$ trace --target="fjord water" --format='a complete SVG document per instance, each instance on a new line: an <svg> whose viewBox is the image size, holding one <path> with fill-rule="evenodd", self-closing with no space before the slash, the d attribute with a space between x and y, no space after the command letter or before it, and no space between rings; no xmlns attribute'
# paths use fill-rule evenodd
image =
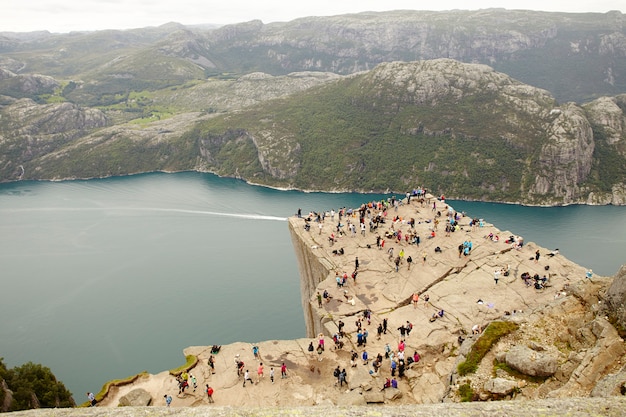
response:
<svg viewBox="0 0 626 417"><path fill-rule="evenodd" d="M178 366L184 362L182 351L187 346L305 337L305 330L300 298L299 278L286 220L300 207L304 211L356 206L384 195L308 193L275 190L199 173L150 174L116 178L65 182L23 182L0 185L0 355L10 367L31 361L49 366L82 403L85 391L98 391L106 380L121 378L146 370L155 373ZM559 248L564 255L601 275L612 275L624 261L626 250L626 207L574 207L545 208L453 201L454 208L487 221L549 248Z"/></svg>

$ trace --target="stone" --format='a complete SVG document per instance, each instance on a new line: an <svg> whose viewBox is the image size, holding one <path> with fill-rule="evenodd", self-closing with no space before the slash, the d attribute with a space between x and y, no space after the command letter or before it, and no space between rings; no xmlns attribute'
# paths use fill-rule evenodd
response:
<svg viewBox="0 0 626 417"><path fill-rule="evenodd" d="M599 381L591 392L590 397L601 397L622 396L626 395L626 366L623 367L616 373L609 374Z"/></svg>
<svg viewBox="0 0 626 417"><path fill-rule="evenodd" d="M151 405L153 399L149 393L145 390L141 388L138 388L131 391L127 394L120 398L119 402L119 406L127 406L134 407L143 406L147 406Z"/></svg>
<svg viewBox="0 0 626 417"><path fill-rule="evenodd" d="M502 395L507 395L512 393L518 386L516 382L504 378L496 377L488 380L484 385L484 389L489 392L493 394Z"/></svg>
<svg viewBox="0 0 626 417"><path fill-rule="evenodd" d="M525 346L517 345L511 348L507 353L505 359L506 364L520 372L527 375L534 376L547 377L553 375L557 370L557 356L551 353L537 352Z"/></svg>
<svg viewBox="0 0 626 417"><path fill-rule="evenodd" d="M366 401L364 396L357 390L351 390L344 393L339 396L337 400L337 406L341 407L354 406L359 406L366 405Z"/></svg>
<svg viewBox="0 0 626 417"><path fill-rule="evenodd" d="M365 392L364 391L363 396L365 399L366 403L384 403L385 399L384 394L382 391L378 390L370 390L372 391Z"/></svg>
<svg viewBox="0 0 626 417"><path fill-rule="evenodd" d="M399 389L395 388L388 388L383 391L384 395L386 401L394 401L399 399L402 398L403 394Z"/></svg>

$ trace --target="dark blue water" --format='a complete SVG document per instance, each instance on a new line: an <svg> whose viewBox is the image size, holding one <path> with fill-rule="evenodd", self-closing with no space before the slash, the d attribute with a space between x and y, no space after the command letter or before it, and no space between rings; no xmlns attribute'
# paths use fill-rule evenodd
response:
<svg viewBox="0 0 626 417"><path fill-rule="evenodd" d="M285 218L302 208L303 212L354 207L383 195L306 193L250 186L240 181L196 173L154 174L96 180L64 182L24 182L0 185L0 355L10 367L31 361L49 366L81 402L84 391L98 391L104 382L146 370L155 373L183 364L182 350L188 346L305 337L305 331L300 299L299 276ZM483 203L449 202L457 209L482 218L548 248L559 248L564 255L602 275L612 275L623 262L626 251L626 207L583 207L535 208Z"/></svg>

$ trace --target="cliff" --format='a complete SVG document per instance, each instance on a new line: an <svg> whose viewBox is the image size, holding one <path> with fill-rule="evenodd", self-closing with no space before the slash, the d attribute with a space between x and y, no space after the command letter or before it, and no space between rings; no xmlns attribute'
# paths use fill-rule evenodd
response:
<svg viewBox="0 0 626 417"><path fill-rule="evenodd" d="M546 398L566 407L595 407L597 400L582 401L574 397L607 397L608 408L622 406L626 380L624 341L603 311L604 298L614 279L596 276L586 277L586 269L529 241L517 249L504 241L513 233L497 230L485 220L472 227L466 217L458 218L459 229L448 234L442 230L445 216L451 208L430 196L425 202L415 200L390 209L379 229L351 234L346 222L359 222L354 216L342 217L343 231L332 245L328 238L336 229L338 217L325 219L320 229L313 219L309 230L305 230L305 218L290 217L289 226L301 274L302 299L308 334L306 339L259 342L260 358L254 358L250 343L225 344L215 358L215 374L208 365L211 347L204 346L188 347L183 353L199 358L188 372L197 378L198 387L179 394L175 377L166 371L155 375L142 374L131 384L112 388L98 406L113 407L142 391L145 402L133 405L163 405L163 395L173 395L175 408L209 405L203 388L208 383L214 388L216 405L241 407L249 413L290 413L299 406L319 406L313 413L326 411L326 406L343 406L433 404L444 402L459 413L473 413L481 407L456 405L463 397L474 401L513 400L521 405L518 416L542 408ZM386 378L391 377L390 359L384 358L377 372L371 362L388 345L397 357L400 340L408 357L418 352L421 360L404 368L397 389L381 389ZM472 373L460 372L461 364L467 362L475 349L499 322L511 325L508 332L492 342ZM243 360L254 381L243 388L234 360ZM398 230L421 236L420 246L385 235ZM525 272L547 277L541 289L526 285L520 276ZM359 261L357 279L349 278L345 286L338 288L334 275L353 272L357 256ZM337 387L332 371L337 367L347 369L347 385ZM358 321L369 334L365 345L357 343ZM456 248L466 240L474 244L469 254L461 256ZM335 345L330 336L337 334L339 321L344 323L341 345ZM386 250L394 247L394 257L405 251L398 270ZM503 402L482 404L485 408L511 411ZM324 337L326 349L320 354L307 348L311 343L315 347ZM403 413L405 408L376 409L378 413ZM623 302L623 290L613 290L613 302ZM413 325L409 334L400 335L400 327L409 322ZM378 337L376 329L385 319L388 330ZM318 304L317 293L326 291L331 297ZM258 379L255 371L262 361L265 375ZM385 240L384 249L375 245L378 234ZM279 373L283 362L288 367L285 379ZM275 381L269 381L270 368L275 368ZM370 354L367 363L360 358L364 350ZM502 267L510 272L495 278ZM444 310L443 316L433 319L434 313ZM416 304L411 301L416 292L420 298ZM343 248L343 256L332 253ZM261 411L246 407L268 407ZM406 222L415 218L414 228ZM408 255L414 260L409 270ZM396 215L405 220L391 221ZM350 360L354 351L359 359ZM175 412L195 413L184 409ZM362 313L370 311L369 319Z"/></svg>

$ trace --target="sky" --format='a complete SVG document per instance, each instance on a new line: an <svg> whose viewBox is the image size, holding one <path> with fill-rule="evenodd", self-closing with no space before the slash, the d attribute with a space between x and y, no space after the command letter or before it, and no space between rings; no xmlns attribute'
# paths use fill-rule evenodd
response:
<svg viewBox="0 0 626 417"><path fill-rule="evenodd" d="M571 12L605 12L612 10L626 11L626 2L622 0L499 0L441 0L428 2L416 0L221 0L11 0L0 0L0 31L25 32L40 30L61 33L73 31L140 28L174 22L189 25L208 23L227 24L259 19L266 23L292 20L299 17L314 16L326 16L367 11L383 11L403 9L420 10L449 10L456 9L475 10L494 7L512 9Z"/></svg>

